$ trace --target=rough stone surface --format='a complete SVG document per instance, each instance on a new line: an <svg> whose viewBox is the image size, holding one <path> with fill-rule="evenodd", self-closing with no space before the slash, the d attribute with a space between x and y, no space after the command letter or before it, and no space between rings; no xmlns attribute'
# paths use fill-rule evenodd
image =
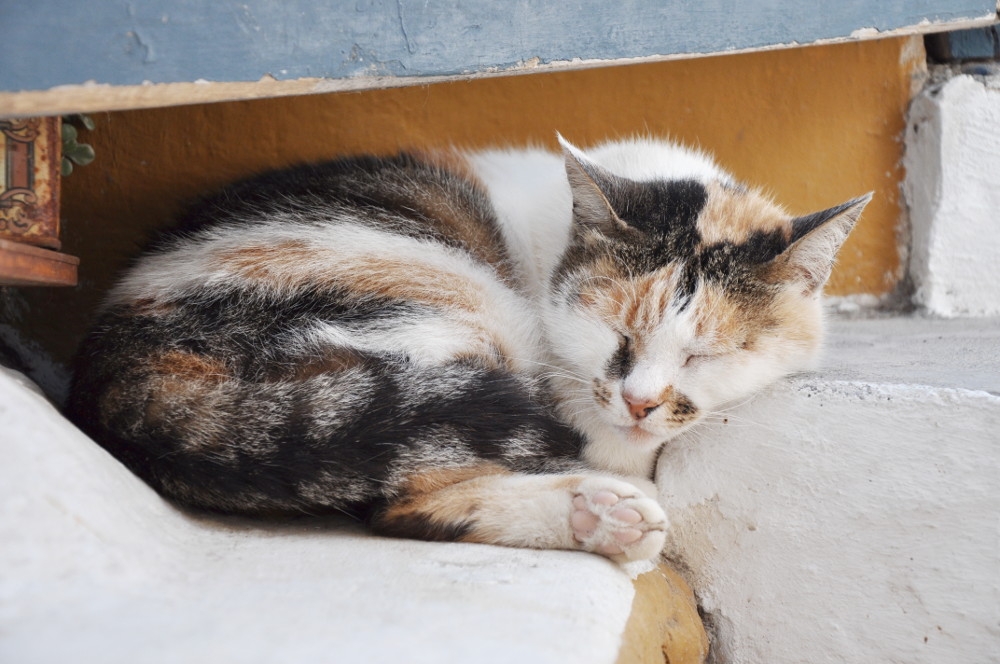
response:
<svg viewBox="0 0 1000 664"><path fill-rule="evenodd" d="M943 316L995 316L1000 314L1000 280L993 278L1000 247L1000 76L951 75L951 70L939 70L929 86L913 101L906 133L906 152L904 163L907 173L904 190L910 211L911 229L910 274L915 287L915 301L932 314Z"/></svg>
<svg viewBox="0 0 1000 664"><path fill-rule="evenodd" d="M657 480L672 523L669 554L683 565L714 627L717 661L731 663L871 663L994 662L1000 647L1000 414L1000 320L929 320L918 318L835 322L825 370L781 383L751 402L719 414L699 431L670 445L661 459Z"/></svg>

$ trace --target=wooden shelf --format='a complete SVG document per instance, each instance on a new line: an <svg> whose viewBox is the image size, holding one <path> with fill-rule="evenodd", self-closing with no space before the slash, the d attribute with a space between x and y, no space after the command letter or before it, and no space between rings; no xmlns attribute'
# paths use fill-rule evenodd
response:
<svg viewBox="0 0 1000 664"><path fill-rule="evenodd" d="M0 239L0 286L73 286L77 284L77 270L79 258L52 250Z"/></svg>

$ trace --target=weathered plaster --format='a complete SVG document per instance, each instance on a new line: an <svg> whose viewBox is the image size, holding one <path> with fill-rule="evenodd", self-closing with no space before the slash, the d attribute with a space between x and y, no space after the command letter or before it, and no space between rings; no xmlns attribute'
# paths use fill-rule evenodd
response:
<svg viewBox="0 0 1000 664"><path fill-rule="evenodd" d="M914 300L932 314L943 316L994 316L1000 314L1000 280L994 278L1000 245L1000 74L984 77L951 74L946 70L939 70L937 79L915 99L909 113L904 164L907 172L904 188L912 226L910 273L915 289Z"/></svg>

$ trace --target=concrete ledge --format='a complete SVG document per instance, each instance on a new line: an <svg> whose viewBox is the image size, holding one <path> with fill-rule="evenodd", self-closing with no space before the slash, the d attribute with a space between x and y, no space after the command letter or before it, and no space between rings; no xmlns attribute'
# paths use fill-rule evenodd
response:
<svg viewBox="0 0 1000 664"><path fill-rule="evenodd" d="M307 521L265 527L240 521L193 518L174 509L67 422L18 374L0 369L0 566L0 661L23 664L74 661L114 663L189 662L510 662L597 663L662 661L664 647L672 663L702 661L706 640L690 590L669 569L641 576L636 586L621 568L595 555L566 552L520 550L478 545L428 543L371 537L348 523ZM659 661L643 656L650 651L660 653Z"/></svg>
<svg viewBox="0 0 1000 664"><path fill-rule="evenodd" d="M825 371L784 381L749 403L719 414L697 432L671 443L661 459L657 479L672 525L668 553L684 567L715 630L715 661L738 663L868 664L872 662L992 662L1000 650L1000 350L1000 320L931 320L910 318L835 323Z"/></svg>

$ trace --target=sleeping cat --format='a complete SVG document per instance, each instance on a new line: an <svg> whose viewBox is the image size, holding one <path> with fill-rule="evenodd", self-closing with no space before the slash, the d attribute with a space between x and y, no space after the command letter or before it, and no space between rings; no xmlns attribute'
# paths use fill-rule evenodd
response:
<svg viewBox="0 0 1000 664"><path fill-rule="evenodd" d="M812 362L821 339L820 293L837 252L871 195L808 216L793 217L760 193L737 182L702 154L656 139L612 142L585 153L560 138L564 154L523 150L349 158L267 174L229 187L195 207L130 270L110 294L80 353L69 410L81 427L162 494L196 508L249 515L344 512L366 520L377 533L406 537L592 551L622 561L657 557L664 543L666 520L648 481L659 448L699 419Z"/></svg>

